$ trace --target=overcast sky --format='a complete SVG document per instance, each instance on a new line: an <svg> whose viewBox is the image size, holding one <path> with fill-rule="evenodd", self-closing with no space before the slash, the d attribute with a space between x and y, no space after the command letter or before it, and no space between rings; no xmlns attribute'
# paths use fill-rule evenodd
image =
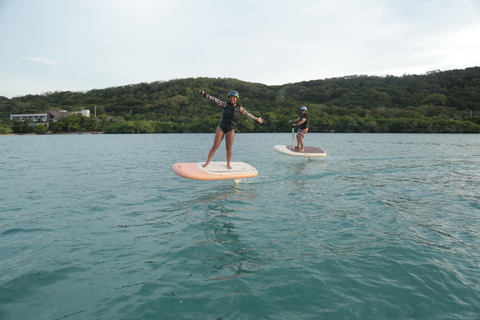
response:
<svg viewBox="0 0 480 320"><path fill-rule="evenodd" d="M271 85L352 75L386 75L423 74L429 71L458 69L480 66L480 0L201 0L0 0L0 96L12 97L56 91L85 91L132 84L192 77L224 77Z"/></svg>

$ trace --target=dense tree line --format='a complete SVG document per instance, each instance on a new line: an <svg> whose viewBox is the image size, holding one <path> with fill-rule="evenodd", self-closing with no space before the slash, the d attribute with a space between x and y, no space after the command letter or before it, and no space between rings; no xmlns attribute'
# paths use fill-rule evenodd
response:
<svg viewBox="0 0 480 320"><path fill-rule="evenodd" d="M299 106L307 105L311 119L310 131L319 132L480 132L480 66L461 70L435 71L422 75L387 76L383 77L359 75L270 86L227 78L192 78L139 84L80 92L49 92L42 95L30 95L8 99L0 96L0 130L19 132L31 130L27 126L9 121L9 114L36 113L45 113L49 110L60 110L77 111L85 108L98 115L95 121L88 121L79 116L71 116L50 125L49 130L59 132L93 131L102 130L107 133L214 132L222 111L213 103L197 94L200 86L209 94L225 100L228 90L240 91L240 103L251 113L263 117L265 121L263 125L243 117L238 126L238 132L285 132L290 130L288 120L298 117Z"/></svg>

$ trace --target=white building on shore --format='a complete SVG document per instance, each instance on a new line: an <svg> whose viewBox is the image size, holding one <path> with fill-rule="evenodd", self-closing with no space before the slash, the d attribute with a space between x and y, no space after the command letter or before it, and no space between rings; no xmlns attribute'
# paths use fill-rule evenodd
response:
<svg viewBox="0 0 480 320"><path fill-rule="evenodd" d="M24 121L34 122L38 122L49 123L53 121L56 121L64 117L74 114L81 114L86 117L90 117L90 110L86 109L86 110L77 111L55 110L50 111L44 114L10 114L10 120L16 120L20 122L26 122Z"/></svg>
<svg viewBox="0 0 480 320"><path fill-rule="evenodd" d="M47 115L46 113L44 114L11 114L10 116L10 120L16 120L20 122L30 121L33 122L47 122Z"/></svg>

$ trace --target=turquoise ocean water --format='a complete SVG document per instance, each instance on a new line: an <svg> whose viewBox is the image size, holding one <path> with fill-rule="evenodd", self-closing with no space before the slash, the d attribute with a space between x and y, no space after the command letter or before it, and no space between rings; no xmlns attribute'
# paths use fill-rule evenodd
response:
<svg viewBox="0 0 480 320"><path fill-rule="evenodd" d="M291 144L292 133L278 134L236 134L233 161L243 161L255 166L259 172L258 177L240 181L198 181L179 178L171 169L174 163L204 161L213 140L213 134L93 135L0 136L0 319L396 319L480 319L480 135L367 134L307 134L306 145L325 148L327 158L310 161L277 153L272 148L275 144ZM213 161L226 161L223 142Z"/></svg>

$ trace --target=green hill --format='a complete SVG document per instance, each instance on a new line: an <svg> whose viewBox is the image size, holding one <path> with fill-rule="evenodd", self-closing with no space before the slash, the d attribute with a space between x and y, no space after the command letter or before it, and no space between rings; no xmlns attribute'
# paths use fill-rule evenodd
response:
<svg viewBox="0 0 480 320"><path fill-rule="evenodd" d="M212 102L200 96L197 91L201 87L211 95L226 101L228 91L235 90L240 93L240 104L254 115L264 117L264 125L242 117L237 132L290 132L288 120L297 117L300 106L307 105L311 119L310 132L480 132L480 66L461 70L434 71L421 75L387 76L383 77L359 75L271 86L228 78L197 78L177 79L163 82L143 83L111 88L90 90L86 92L51 92L40 95L30 95L8 99L0 96L0 119L3 125L9 125L9 114L45 113L49 110L61 109L71 111L88 109L100 119L101 129L107 133L155 132L214 132L222 111Z"/></svg>

